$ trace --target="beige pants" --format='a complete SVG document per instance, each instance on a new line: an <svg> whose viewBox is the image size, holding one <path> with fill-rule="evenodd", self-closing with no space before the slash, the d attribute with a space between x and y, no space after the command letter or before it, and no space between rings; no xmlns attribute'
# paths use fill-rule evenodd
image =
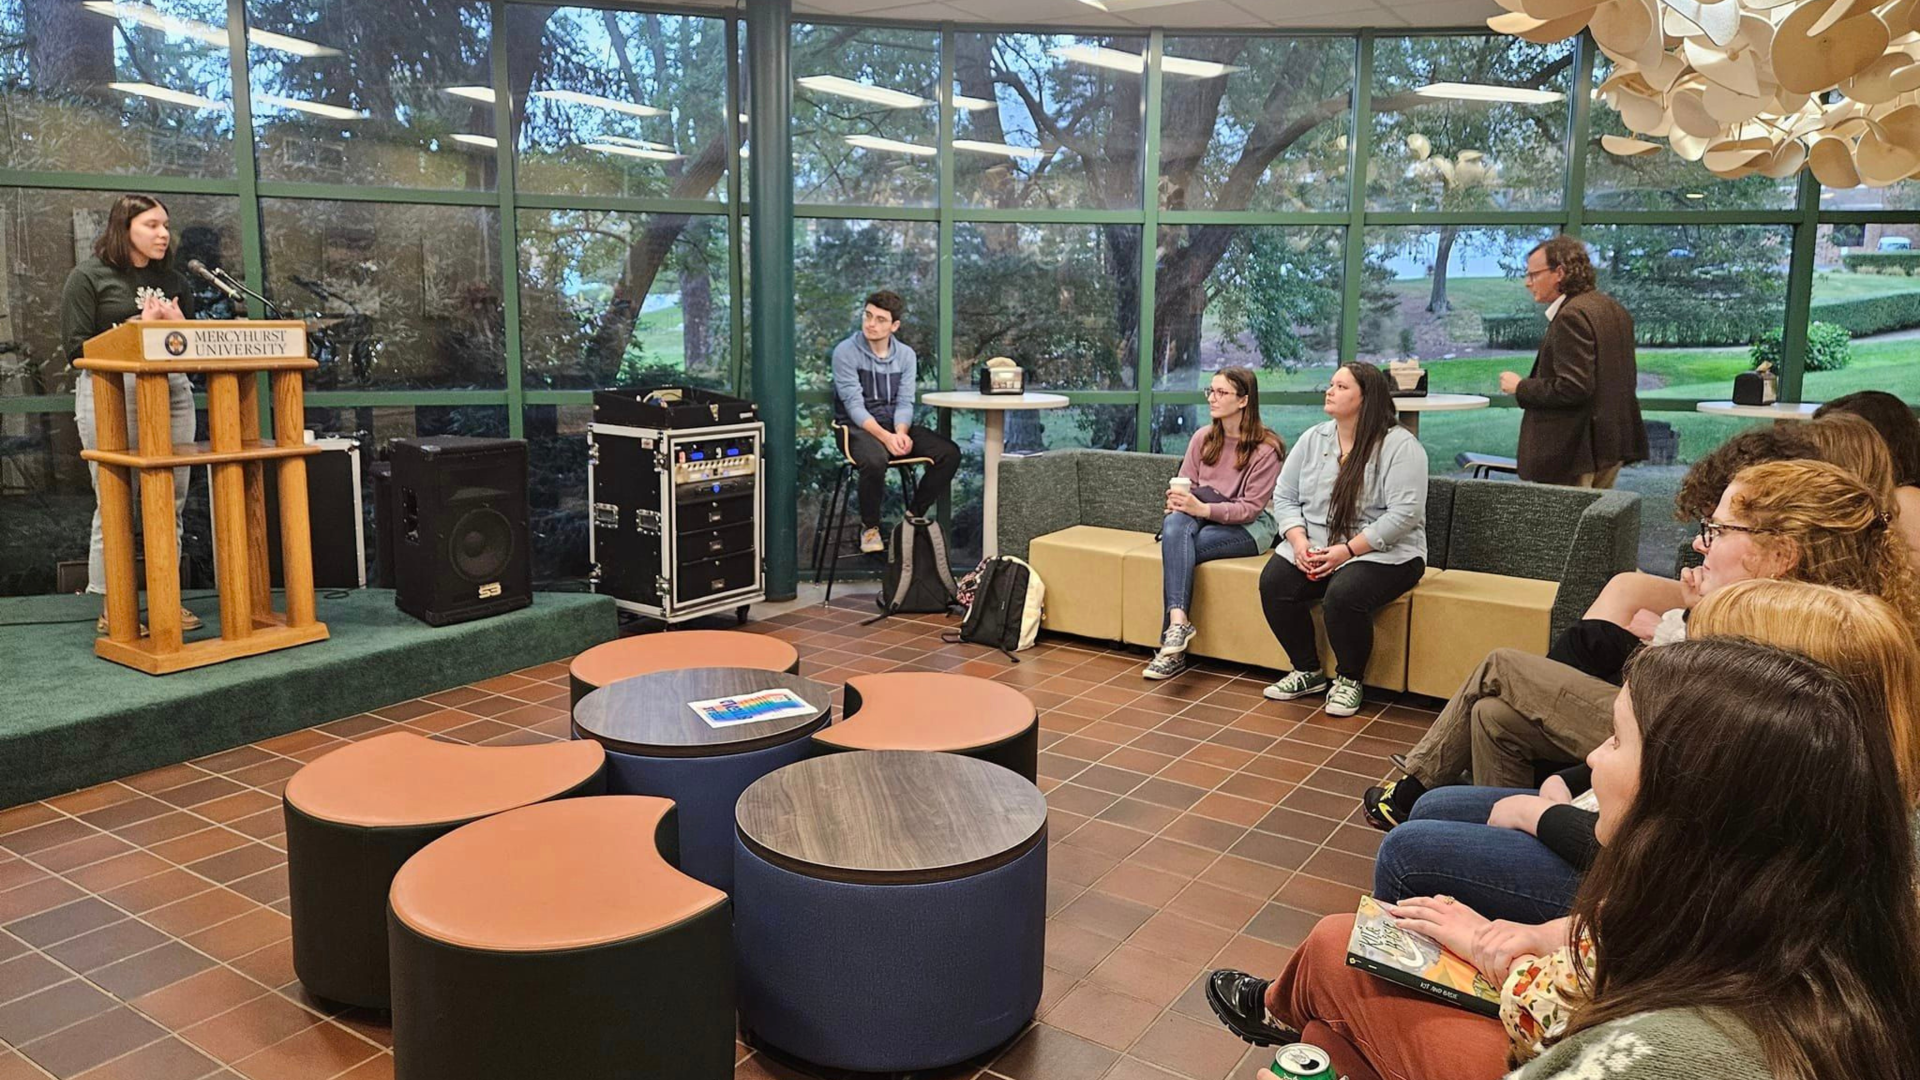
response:
<svg viewBox="0 0 1920 1080"><path fill-rule="evenodd" d="M1494 651L1475 669L1407 759L1408 772L1428 788L1457 783L1461 774L1470 770L1474 785L1521 788L1535 786L1534 761L1577 763L1611 734L1613 702L1620 688L1545 657L1506 647Z"/></svg>
<svg viewBox="0 0 1920 1080"><path fill-rule="evenodd" d="M1618 462L1593 472L1580 474L1574 481L1571 486L1582 488L1599 489L1610 489L1614 488L1622 466Z"/></svg>

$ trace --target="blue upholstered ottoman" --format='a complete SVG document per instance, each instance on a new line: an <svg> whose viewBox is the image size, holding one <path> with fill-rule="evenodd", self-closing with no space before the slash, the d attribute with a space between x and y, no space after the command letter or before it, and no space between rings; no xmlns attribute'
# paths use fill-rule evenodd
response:
<svg viewBox="0 0 1920 1080"><path fill-rule="evenodd" d="M810 736L830 720L830 688L796 675L763 670L715 667L669 670L623 679L590 691L574 706L572 728L575 739L595 739L606 749L607 794L651 795L675 801L679 823L680 870L723 891L732 892L734 805L742 791L765 774L811 755ZM804 715L714 727L700 717L688 703L733 697L771 689L789 690L808 706Z"/></svg>
<svg viewBox="0 0 1920 1080"><path fill-rule="evenodd" d="M906 751L859 751L826 755L786 767L757 781L740 797L734 847L735 942L742 1027L760 1042L820 1066L863 1071L916 1071L948 1065L987 1051L1018 1034L1031 1018L1041 996L1046 894L1046 803L1034 785L1001 766L953 754Z"/></svg>

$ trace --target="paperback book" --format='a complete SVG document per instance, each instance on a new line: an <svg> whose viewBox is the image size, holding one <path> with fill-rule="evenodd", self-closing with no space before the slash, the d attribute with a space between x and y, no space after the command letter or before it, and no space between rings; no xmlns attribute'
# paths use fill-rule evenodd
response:
<svg viewBox="0 0 1920 1080"><path fill-rule="evenodd" d="M1500 989L1487 981L1471 963L1425 935L1395 926L1392 917L1370 896L1361 897L1347 955L1349 965L1480 1014L1498 1017L1500 1005Z"/></svg>

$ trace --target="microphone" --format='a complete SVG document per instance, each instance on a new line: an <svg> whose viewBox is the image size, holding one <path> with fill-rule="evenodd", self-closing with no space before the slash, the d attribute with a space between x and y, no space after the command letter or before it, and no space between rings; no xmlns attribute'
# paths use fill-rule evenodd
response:
<svg viewBox="0 0 1920 1080"><path fill-rule="evenodd" d="M213 278L235 300L239 299L236 292L259 300L270 315L276 318L286 319L284 312L270 299L261 293L249 288L222 269L207 270L200 268Z"/></svg>
<svg viewBox="0 0 1920 1080"><path fill-rule="evenodd" d="M230 300L236 302L242 302L242 296L239 290L223 280L196 258L188 260L187 267L189 271L210 283Z"/></svg>

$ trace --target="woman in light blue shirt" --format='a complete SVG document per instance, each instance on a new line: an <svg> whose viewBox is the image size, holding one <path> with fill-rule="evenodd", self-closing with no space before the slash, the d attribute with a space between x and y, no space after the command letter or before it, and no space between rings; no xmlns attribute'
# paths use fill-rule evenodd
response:
<svg viewBox="0 0 1920 1080"><path fill-rule="evenodd" d="M1389 378L1372 364L1350 362L1338 368L1325 395L1324 410L1331 419L1304 432L1285 462L1274 494L1273 515L1283 540L1263 571L1259 587L1266 620L1295 669L1263 691L1267 698L1285 701L1324 692L1329 716L1353 716L1363 703L1361 683L1373 647L1372 615L1420 582L1425 570L1428 458L1415 436L1397 425ZM1322 669L1310 613L1317 600L1322 603L1324 624L1337 662L1331 679Z"/></svg>

